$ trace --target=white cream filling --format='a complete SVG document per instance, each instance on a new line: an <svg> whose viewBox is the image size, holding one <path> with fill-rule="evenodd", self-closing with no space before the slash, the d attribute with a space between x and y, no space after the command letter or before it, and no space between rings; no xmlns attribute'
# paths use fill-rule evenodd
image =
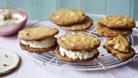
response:
<svg viewBox="0 0 138 78"><path fill-rule="evenodd" d="M67 50L61 47L59 47L59 51L61 55L62 56L66 56L72 59L81 59L79 60L85 59L83 60L96 56L94 55L98 53L97 52L96 50L93 50L93 52L83 51L75 51Z"/></svg>
<svg viewBox="0 0 138 78"><path fill-rule="evenodd" d="M21 40L20 42L25 45L28 45L29 47L36 48L48 48L54 45L55 45L56 39L57 38L51 37L44 40L38 41L33 41Z"/></svg>
<svg viewBox="0 0 138 78"><path fill-rule="evenodd" d="M17 13L14 13L14 14L9 11L11 10L7 11L3 10L5 9L0 9L0 26L5 25L15 24L20 22L24 20L24 17ZM8 17L6 16L11 17L9 19L5 19L5 17Z"/></svg>

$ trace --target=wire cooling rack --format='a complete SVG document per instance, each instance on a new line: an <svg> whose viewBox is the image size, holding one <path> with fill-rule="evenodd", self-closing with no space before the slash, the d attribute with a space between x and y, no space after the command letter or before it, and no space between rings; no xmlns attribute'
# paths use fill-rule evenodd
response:
<svg viewBox="0 0 138 78"><path fill-rule="evenodd" d="M131 61L136 61L134 60L138 59L138 54L137 54L132 58L130 60L123 62L124 61L120 61L116 58L111 55L112 54L107 53L107 51L102 47L103 41L104 43L106 39L103 37L102 37L95 32L95 26L93 26L88 30L84 31L84 32L96 35L98 39L99 38L102 41L100 47L96 50L100 53L98 57L95 59L91 61L83 63L82 62L80 63L71 63L60 61L55 55L54 51L50 51L45 53L45 52L40 54L34 53L30 53L25 51L24 53L31 58L33 58L33 59L38 61L42 63L44 67L49 66L62 69L75 70L83 70L87 71L92 70L90 71L95 70L106 70L108 69L117 67L125 64ZM138 31L137 27L133 29L133 33L127 37L129 41L132 45L133 48L137 51L138 48L136 44L135 43L134 37L138 35L136 34ZM89 16L94 19L94 21L101 17L104 17L104 15L90 14L86 14ZM59 29L60 30L59 35L62 35L70 31L66 31L59 28L59 27L55 25L55 27ZM33 25L38 26L36 25L41 25L46 24L45 20L42 20L38 22L33 24ZM52 26L54 26L53 24Z"/></svg>

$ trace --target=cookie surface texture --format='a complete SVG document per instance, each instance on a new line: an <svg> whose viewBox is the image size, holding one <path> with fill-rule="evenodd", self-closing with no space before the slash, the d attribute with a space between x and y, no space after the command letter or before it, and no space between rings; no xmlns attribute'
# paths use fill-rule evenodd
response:
<svg viewBox="0 0 138 78"><path fill-rule="evenodd" d="M119 16L115 15L114 16L110 16L102 17L103 18L99 19L99 23L104 26L111 28L123 28L130 29L134 27L135 27L135 21L131 18L123 16Z"/></svg>
<svg viewBox="0 0 138 78"><path fill-rule="evenodd" d="M120 34L120 35L127 36L131 34L132 33L132 29L114 29L103 26L97 23L96 26L96 32L100 35L106 37L112 37L116 36Z"/></svg>
<svg viewBox="0 0 138 78"><path fill-rule="evenodd" d="M75 23L79 23L83 21L85 19L85 15L84 12L80 11L82 10L68 8L63 8L61 9L60 9L56 11L49 16L49 19L56 24L61 25L70 25Z"/></svg>
<svg viewBox="0 0 138 78"><path fill-rule="evenodd" d="M110 53L114 56L118 58L118 59L122 61L126 61L131 58L135 55L135 52L133 48L130 48L130 49L129 53L121 53L118 51L107 45L104 45L104 46L108 51L108 53Z"/></svg>
<svg viewBox="0 0 138 78"><path fill-rule="evenodd" d="M83 22L70 25L66 26L59 26L62 28L66 30L76 31L85 30L91 27L93 23L93 21L90 17L86 16L86 18Z"/></svg>
<svg viewBox="0 0 138 78"><path fill-rule="evenodd" d="M57 39L57 41L59 45L60 46L66 49L73 50L92 50L96 48L100 45L100 40L96 38L96 36L90 34L84 33L69 33L67 34L62 36Z"/></svg>
<svg viewBox="0 0 138 78"><path fill-rule="evenodd" d="M30 28L32 27L24 29L19 32L18 34L18 38L24 40L39 40L48 38L52 36L53 36L58 33L58 30L56 28L52 28L44 26L40 27L42 26L38 27L34 27Z"/></svg>

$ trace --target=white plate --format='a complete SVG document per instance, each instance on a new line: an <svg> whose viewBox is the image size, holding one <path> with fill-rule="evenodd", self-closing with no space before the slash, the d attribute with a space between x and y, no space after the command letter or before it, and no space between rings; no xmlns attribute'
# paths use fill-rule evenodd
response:
<svg viewBox="0 0 138 78"><path fill-rule="evenodd" d="M20 57L18 55L11 51L6 49L0 48L1 52L0 50L0 75L6 74L12 71L18 67L20 62Z"/></svg>

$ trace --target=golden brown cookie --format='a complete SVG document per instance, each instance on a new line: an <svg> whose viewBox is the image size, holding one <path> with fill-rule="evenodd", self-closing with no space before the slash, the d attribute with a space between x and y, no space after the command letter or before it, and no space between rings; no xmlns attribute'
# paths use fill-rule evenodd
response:
<svg viewBox="0 0 138 78"><path fill-rule="evenodd" d="M122 53L118 51L107 45L105 45L103 46L107 49L108 53L110 53L114 56L118 58L118 59L122 61L126 61L131 58L135 55L135 53L134 49L130 47L129 52L130 53Z"/></svg>
<svg viewBox="0 0 138 78"><path fill-rule="evenodd" d="M132 33L132 29L114 29L103 26L98 23L96 25L96 32L100 35L107 37L112 37L116 36L120 34L120 35L127 36Z"/></svg>
<svg viewBox="0 0 138 78"><path fill-rule="evenodd" d="M90 17L86 16L85 20L83 22L70 25L62 26L60 27L66 30L70 30L74 31L85 30L91 27L93 23L93 21Z"/></svg>
<svg viewBox="0 0 138 78"><path fill-rule="evenodd" d="M132 28L135 27L135 21L131 18L123 16L122 16L112 15L114 16L110 16L102 17L102 18L98 20L100 24L109 28L122 28L125 29L123 28L130 29Z"/></svg>
<svg viewBox="0 0 138 78"><path fill-rule="evenodd" d="M96 48L100 45L100 40L96 38L96 36L90 34L79 32L81 33L69 33L58 38L57 41L59 45L60 46L67 49L71 50L75 50L73 51L78 50L86 50L87 51L92 50Z"/></svg>
<svg viewBox="0 0 138 78"><path fill-rule="evenodd" d="M116 57L120 60L122 61L126 61L127 60L135 55L135 50L134 52L133 47L132 49L127 39L124 37L120 35L119 35L115 37L106 41L104 44L104 48L107 49L108 52L112 54L112 55Z"/></svg>
<svg viewBox="0 0 138 78"><path fill-rule="evenodd" d="M58 33L58 30L56 28L52 28L44 26L40 26L38 27L32 27L21 30L18 34L18 38L24 40L39 40L48 38L52 36L53 36Z"/></svg>
<svg viewBox="0 0 138 78"><path fill-rule="evenodd" d="M30 52L35 52L37 53L46 52L50 50L52 50L53 46L55 46L56 42L56 37L55 39L54 35L59 32L58 31L57 29L44 26L42 27L38 26L40 27L32 27L24 29L19 32L18 37L20 41L20 46L21 48Z"/></svg>
<svg viewBox="0 0 138 78"><path fill-rule="evenodd" d="M96 52L98 53L93 56L93 57L83 60L85 59L79 60L81 59L72 59L66 56L64 56L60 55L59 48L60 47L56 48L55 53L56 53L56 57L57 57L62 61L75 63L76 62L85 62L93 60L95 57L96 59L99 54L99 52Z"/></svg>
<svg viewBox="0 0 138 78"><path fill-rule="evenodd" d="M26 45L20 43L20 45L21 49L26 50L33 53L38 53L47 52L56 48L57 45L54 45L48 48L33 48Z"/></svg>
<svg viewBox="0 0 138 78"><path fill-rule="evenodd" d="M85 19L85 15L84 12L80 11L82 10L68 8L63 8L61 9L60 9L52 13L49 17L50 20L56 24L61 25L70 25L75 23L79 23L83 21Z"/></svg>
<svg viewBox="0 0 138 78"><path fill-rule="evenodd" d="M123 53L129 53L129 49L130 45L127 39L121 35L116 35L118 36L111 38L113 39L108 39L106 43L106 45L109 45L114 48L114 49L119 51Z"/></svg>

